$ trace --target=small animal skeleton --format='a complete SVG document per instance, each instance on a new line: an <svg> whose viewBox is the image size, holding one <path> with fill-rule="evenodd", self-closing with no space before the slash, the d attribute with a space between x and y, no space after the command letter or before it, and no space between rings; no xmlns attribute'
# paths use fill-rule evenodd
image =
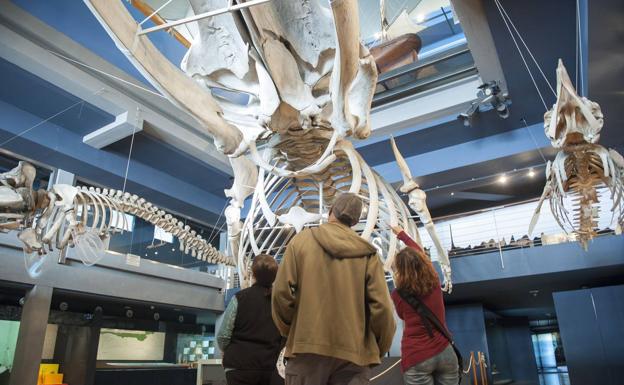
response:
<svg viewBox="0 0 624 385"><path fill-rule="evenodd" d="M111 234L122 231L127 227L125 213L136 216L176 236L180 244L180 250L197 258L212 263L223 263L233 265L233 261L223 255L187 225L140 197L120 190L79 187L63 184L53 185L50 191L32 189L36 171L33 165L20 161L17 167L0 175L0 230L7 232L13 230L19 231L18 238L22 241L26 255L35 253L42 256L55 248L62 251L68 247L76 247L78 254L85 263L92 264L100 257L104 247L104 242Z"/></svg>
<svg viewBox="0 0 624 385"><path fill-rule="evenodd" d="M174 103L193 115L214 139L217 149L230 156L235 178L232 187L224 192L230 201L225 213L228 229L229 251L236 260L242 285L249 284L249 268L254 254L267 253L279 257L292 237L304 227L317 226L325 220L334 198L341 191L358 194L367 203L360 224L355 227L362 237L377 245L388 271L399 244L387 225L402 226L419 241L416 225L409 217L409 210L391 187L367 165L347 138L363 139L370 135L370 110L378 73L374 60L359 38L359 14L357 0L274 0L252 7L197 20L191 46L181 64L183 72L173 66L141 31L140 27L119 1L84 0L119 47L146 77ZM192 13L199 15L242 1L218 0L189 0ZM240 214L245 203L251 205L243 224ZM450 267L444 266L446 281L450 290Z"/></svg>
<svg viewBox="0 0 624 385"><path fill-rule="evenodd" d="M624 194L624 158L613 149L608 150L597 144L603 124L603 115L598 104L578 95L560 59L557 70L557 99L552 109L546 112L544 116L545 133L555 148L561 149L553 162L548 161L546 169L546 184L530 224L529 233L530 236L538 219L543 202L548 198L553 216L564 231L573 233L586 251L588 243L596 234L599 209L598 205L602 190L610 193L613 204L611 211L616 222L616 233L621 233L624 222L624 204L622 198ZM569 195L572 199L573 209L573 217L564 206L564 201Z"/></svg>

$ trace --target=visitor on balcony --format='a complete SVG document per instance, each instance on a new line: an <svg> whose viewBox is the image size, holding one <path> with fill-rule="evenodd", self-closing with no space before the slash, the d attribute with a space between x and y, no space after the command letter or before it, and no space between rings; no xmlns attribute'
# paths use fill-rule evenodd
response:
<svg viewBox="0 0 624 385"><path fill-rule="evenodd" d="M231 300L225 312L222 324L217 335L217 341L223 354L223 363L226 373L227 385L278 385L283 384L283 380L277 372L276 365L282 345L282 338L272 319L271 312L271 296L272 286L278 270L278 264L272 256L266 255L258 255L253 260L252 267L253 285L246 289L239 291Z"/></svg>
<svg viewBox="0 0 624 385"><path fill-rule="evenodd" d="M458 358L452 343L445 320L445 311L439 278L431 262L420 246L415 242L400 227L392 227L393 232L407 246L396 255L393 268L396 289L391 294L398 316L405 322L401 344L401 367L406 385L457 385L459 381L459 371Z"/></svg>

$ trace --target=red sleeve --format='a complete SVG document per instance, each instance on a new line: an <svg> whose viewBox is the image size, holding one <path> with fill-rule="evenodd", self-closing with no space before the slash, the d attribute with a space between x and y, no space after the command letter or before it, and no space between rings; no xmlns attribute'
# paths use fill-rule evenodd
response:
<svg viewBox="0 0 624 385"><path fill-rule="evenodd" d="M401 231L396 237L400 240L407 246L418 251L423 251L422 247L419 245L404 232L406 231Z"/></svg>

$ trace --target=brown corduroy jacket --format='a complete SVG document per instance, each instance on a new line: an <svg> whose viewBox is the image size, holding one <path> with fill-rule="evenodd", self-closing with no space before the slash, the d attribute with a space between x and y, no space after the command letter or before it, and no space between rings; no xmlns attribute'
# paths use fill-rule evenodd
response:
<svg viewBox="0 0 624 385"><path fill-rule="evenodd" d="M379 364L381 356L389 350L396 327L390 298L381 261L375 248L346 226L336 223L326 223L315 229L306 229L292 239L287 248L273 287L272 298L272 316L282 335L287 337L286 357L292 357L299 353L310 353L347 360L361 366Z"/></svg>

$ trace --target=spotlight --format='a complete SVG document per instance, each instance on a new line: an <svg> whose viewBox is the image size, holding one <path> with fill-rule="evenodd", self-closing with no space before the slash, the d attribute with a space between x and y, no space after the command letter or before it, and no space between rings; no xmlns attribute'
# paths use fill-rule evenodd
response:
<svg viewBox="0 0 624 385"><path fill-rule="evenodd" d="M418 23L422 23L425 19L425 15L423 14L418 14L416 17L416 22Z"/></svg>
<svg viewBox="0 0 624 385"><path fill-rule="evenodd" d="M498 178L498 182L501 184L506 184L507 180L507 176L504 174L503 174Z"/></svg>
<svg viewBox="0 0 624 385"><path fill-rule="evenodd" d="M465 127L467 127L471 126L471 121L472 115L470 115L466 112L465 112L458 115L458 119L462 122Z"/></svg>
<svg viewBox="0 0 624 385"><path fill-rule="evenodd" d="M450 195L453 196L454 196L454 192L451 192Z"/></svg>
<svg viewBox="0 0 624 385"><path fill-rule="evenodd" d="M535 173L533 169L530 169L528 172L528 176L531 178L533 178L535 175Z"/></svg>
<svg viewBox="0 0 624 385"><path fill-rule="evenodd" d="M488 111L494 109L500 118L504 119L508 118L510 113L508 106L511 102L507 93L503 93L497 81L491 81L478 86L477 98L466 111L458 115L458 119L462 121L465 126L470 126L472 117L475 113Z"/></svg>

